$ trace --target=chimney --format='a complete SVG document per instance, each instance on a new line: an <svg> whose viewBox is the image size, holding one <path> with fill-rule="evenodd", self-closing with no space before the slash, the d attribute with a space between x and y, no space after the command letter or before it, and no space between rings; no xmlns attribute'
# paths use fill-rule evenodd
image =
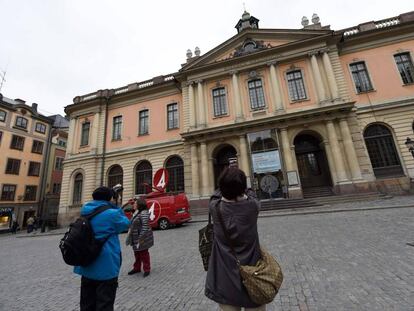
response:
<svg viewBox="0 0 414 311"><path fill-rule="evenodd" d="M32 105L31 106L33 111L36 112L37 112L37 110L38 104L36 103L32 103Z"/></svg>

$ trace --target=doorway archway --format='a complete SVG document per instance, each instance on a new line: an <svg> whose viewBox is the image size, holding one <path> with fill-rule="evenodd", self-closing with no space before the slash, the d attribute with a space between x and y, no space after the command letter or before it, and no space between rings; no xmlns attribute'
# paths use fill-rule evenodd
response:
<svg viewBox="0 0 414 311"><path fill-rule="evenodd" d="M295 151L301 184L304 191L309 188L322 187L332 187L332 182L325 151L321 146L321 140L318 136L311 133L304 133L297 135L294 141Z"/></svg>
<svg viewBox="0 0 414 311"><path fill-rule="evenodd" d="M214 182L215 190L218 186L218 179L221 173L229 164L229 158L235 158L237 157L237 153L236 149L232 146L228 144L218 146L213 154L214 176Z"/></svg>

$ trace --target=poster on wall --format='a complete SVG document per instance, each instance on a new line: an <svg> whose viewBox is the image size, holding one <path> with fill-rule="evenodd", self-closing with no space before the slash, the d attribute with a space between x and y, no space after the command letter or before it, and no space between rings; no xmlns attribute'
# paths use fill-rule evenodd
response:
<svg viewBox="0 0 414 311"><path fill-rule="evenodd" d="M279 151L277 150L273 150L271 151L261 152L257 153L253 153L252 156L253 167L254 173L258 174L271 172L275 172L281 169L281 164L280 160Z"/></svg>

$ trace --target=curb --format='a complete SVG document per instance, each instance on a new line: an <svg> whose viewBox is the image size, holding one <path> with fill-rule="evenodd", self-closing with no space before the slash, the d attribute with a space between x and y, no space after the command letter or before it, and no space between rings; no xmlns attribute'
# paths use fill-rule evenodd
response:
<svg viewBox="0 0 414 311"><path fill-rule="evenodd" d="M278 212L264 211L259 214L258 218L282 217L300 215L324 214L334 213L351 212L365 211L376 210L395 209L406 208L414 208L414 204L408 204L410 205L390 206L369 207L353 208L341 208L337 209L317 210L310 210L306 211L306 210L297 211L292 210L285 212ZM195 220L190 221L189 223L196 223L207 222L208 220L206 217L205 219Z"/></svg>

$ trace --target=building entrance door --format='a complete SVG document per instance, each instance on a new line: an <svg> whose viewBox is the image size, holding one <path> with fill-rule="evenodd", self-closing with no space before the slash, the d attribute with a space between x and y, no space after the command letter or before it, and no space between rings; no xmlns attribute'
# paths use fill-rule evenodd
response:
<svg viewBox="0 0 414 311"><path fill-rule="evenodd" d="M215 155L213 160L214 166L214 181L215 189L217 189L218 185L218 179L221 173L229 164L229 158L236 158L237 156L237 152L235 148L233 146L229 145L224 145L217 151Z"/></svg>
<svg viewBox="0 0 414 311"><path fill-rule="evenodd" d="M299 172L302 188L323 187L332 185L330 173L326 158L325 151L320 146L320 140L311 135L300 135L296 137L294 142L295 146L295 150Z"/></svg>

